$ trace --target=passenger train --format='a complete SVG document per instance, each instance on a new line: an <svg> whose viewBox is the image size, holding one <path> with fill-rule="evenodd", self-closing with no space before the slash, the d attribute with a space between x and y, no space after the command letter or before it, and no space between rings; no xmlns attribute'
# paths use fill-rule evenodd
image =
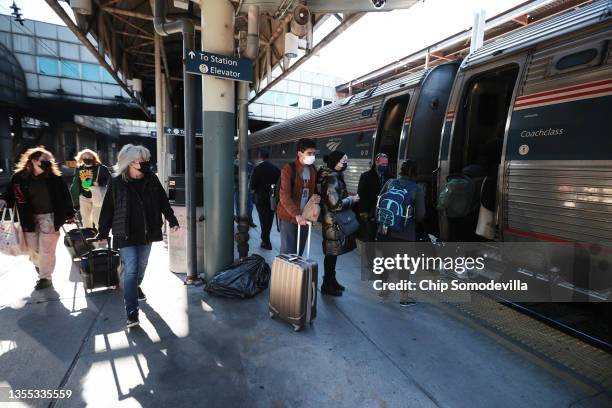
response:
<svg viewBox="0 0 612 408"><path fill-rule="evenodd" d="M269 149L271 161L281 165L295 159L297 139L307 137L316 139L318 161L330 151L340 149L348 154L350 165L345 176L350 191L356 192L360 174L369 169L376 154L382 151L390 156L390 167L394 172L403 159L417 160L420 181L427 186L427 232L446 241L468 240L444 214L436 209L437 197L449 178L458 173L468 164L476 162L483 146L499 143L496 212L496 242L563 242L572 255L577 243L589 243L590 256L610 252L612 237L612 1L599 1L518 30L486 44L460 61L446 63L384 83L321 108L249 135L249 154L254 159L260 149ZM599 268L584 285L578 278L563 276L563 261L550 261L544 266L548 276L600 300L611 299L609 284L612 266L601 259L591 263Z"/></svg>

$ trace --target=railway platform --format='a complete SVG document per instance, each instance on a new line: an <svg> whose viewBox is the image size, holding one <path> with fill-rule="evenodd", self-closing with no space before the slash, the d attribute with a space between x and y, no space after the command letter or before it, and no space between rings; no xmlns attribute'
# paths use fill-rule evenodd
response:
<svg viewBox="0 0 612 408"><path fill-rule="evenodd" d="M249 300L234 300L212 297L199 286L185 286L181 277L168 272L167 249L160 242L154 246L143 286L148 299L141 307L141 326L126 331L121 291L98 291L86 296L77 273L63 245L58 245L58 264L53 278L54 288L34 293L35 271L25 258L1 257L0 300L0 406L65 407L359 407L605 407L610 406L611 356L495 303L487 304L485 299L471 311L439 301L420 301L410 308L400 308L396 293L381 301L368 282L360 281L358 254L354 252L338 259L338 278L348 289L340 298L319 297L317 320L311 327L296 333L287 324L268 318L267 291ZM70 398L17 400L9 404L9 390L70 390ZM273 251L259 250L259 230L251 229L251 249L271 261L279 247L279 234L273 233ZM319 235L313 233L312 257L322 260Z"/></svg>

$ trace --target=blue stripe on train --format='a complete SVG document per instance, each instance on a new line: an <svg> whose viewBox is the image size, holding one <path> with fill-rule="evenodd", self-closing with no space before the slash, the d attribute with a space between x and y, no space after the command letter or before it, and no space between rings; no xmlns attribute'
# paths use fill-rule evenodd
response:
<svg viewBox="0 0 612 408"><path fill-rule="evenodd" d="M507 160L605 160L612 159L612 95L525 109L513 112L507 141L506 156Z"/></svg>

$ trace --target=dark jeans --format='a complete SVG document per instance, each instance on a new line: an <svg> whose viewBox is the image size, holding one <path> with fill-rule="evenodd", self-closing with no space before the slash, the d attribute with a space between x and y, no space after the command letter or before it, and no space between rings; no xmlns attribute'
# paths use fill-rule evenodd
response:
<svg viewBox="0 0 612 408"><path fill-rule="evenodd" d="M151 249L151 244L146 245L130 246L124 247L120 249L120 254L123 264L124 296L125 308L128 315L133 312L138 310L138 287L141 285L148 262Z"/></svg>
<svg viewBox="0 0 612 408"><path fill-rule="evenodd" d="M298 225L296 224L279 219L280 227L281 244L280 253L283 254L295 254L297 246L297 231ZM299 255L303 255L308 233L308 226L300 226L300 242Z"/></svg>
<svg viewBox="0 0 612 408"><path fill-rule="evenodd" d="M270 233L273 223L274 217L274 213L271 209L269 197L264 197L266 198L256 196L256 207L259 217L260 224L261 228L261 241L264 243L270 243Z"/></svg>

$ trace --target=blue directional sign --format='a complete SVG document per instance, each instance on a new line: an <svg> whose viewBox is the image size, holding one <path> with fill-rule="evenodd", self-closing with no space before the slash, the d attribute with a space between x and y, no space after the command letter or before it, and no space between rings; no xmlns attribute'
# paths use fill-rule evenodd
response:
<svg viewBox="0 0 612 408"><path fill-rule="evenodd" d="M253 72L251 60L244 58L240 58L207 52L185 49L185 54L184 59L186 72L194 74L215 76L220 78L233 80L251 82L253 81Z"/></svg>

